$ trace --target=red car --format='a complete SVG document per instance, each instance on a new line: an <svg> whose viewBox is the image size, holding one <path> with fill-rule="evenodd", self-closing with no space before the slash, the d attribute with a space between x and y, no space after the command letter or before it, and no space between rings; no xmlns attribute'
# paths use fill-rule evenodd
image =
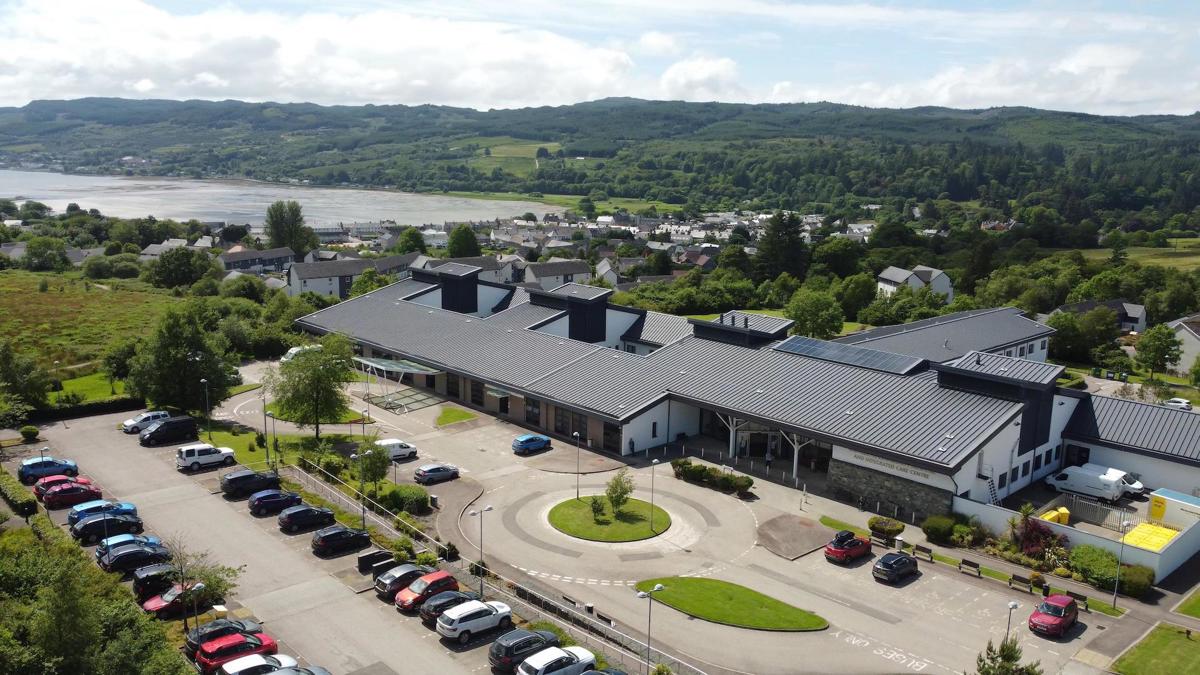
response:
<svg viewBox="0 0 1200 675"><path fill-rule="evenodd" d="M1037 607L1028 618L1028 625L1031 631L1047 635L1061 637L1076 623L1078 616L1078 609L1076 601L1068 595L1055 595L1047 596Z"/></svg>
<svg viewBox="0 0 1200 675"><path fill-rule="evenodd" d="M71 483L77 483L87 485L91 485L91 480L85 477L72 477L59 474L44 477L38 480L34 485L32 489L37 499L41 500L47 491L56 486Z"/></svg>
<svg viewBox="0 0 1200 675"><path fill-rule="evenodd" d="M152 596L141 604L144 611L158 618L170 616L182 613L187 605L190 593L185 591L180 584L174 584L171 588L159 595ZM204 585L200 582L189 586L189 592L193 587L197 590L203 589Z"/></svg>
<svg viewBox="0 0 1200 675"><path fill-rule="evenodd" d="M849 530L842 530L837 533L833 539L825 546L824 553L826 559L834 563L844 564L867 555L871 552L871 544L868 539L859 537Z"/></svg>
<svg viewBox="0 0 1200 675"><path fill-rule="evenodd" d="M45 492L42 499L47 509L73 506L88 501L102 499L102 492L99 487L88 484L71 482L56 485Z"/></svg>
<svg viewBox="0 0 1200 675"><path fill-rule="evenodd" d="M455 591L459 589L459 585L454 577L447 572L439 570L424 575L414 581L406 588L401 590L395 595L394 602L397 609L405 611L415 610L429 598L443 591Z"/></svg>
<svg viewBox="0 0 1200 675"><path fill-rule="evenodd" d="M272 655L277 653L278 647L276 641L265 633L248 634L244 633L234 633L201 644L195 655L197 665L202 673L213 673L227 662L250 655Z"/></svg>

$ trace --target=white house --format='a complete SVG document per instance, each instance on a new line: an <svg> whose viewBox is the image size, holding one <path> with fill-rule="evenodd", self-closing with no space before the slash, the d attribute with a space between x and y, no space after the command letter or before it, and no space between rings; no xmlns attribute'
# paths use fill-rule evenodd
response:
<svg viewBox="0 0 1200 675"><path fill-rule="evenodd" d="M949 277L941 270L921 265L917 265L911 270L890 266L883 270L877 277L877 286L879 293L889 297L899 288L906 285L915 290L928 287L932 292L944 295L946 304L954 300L954 292L952 282Z"/></svg>
<svg viewBox="0 0 1200 675"><path fill-rule="evenodd" d="M618 270L616 269L612 259L606 258L600 261L596 267L596 274L597 278L602 279L614 286L619 282L619 277Z"/></svg>
<svg viewBox="0 0 1200 675"><path fill-rule="evenodd" d="M1187 372L1200 355L1200 313L1170 322L1167 325L1174 330L1176 338L1181 341L1181 357L1176 367L1178 372Z"/></svg>
<svg viewBox="0 0 1200 675"><path fill-rule="evenodd" d="M374 261L363 259L350 259L324 262L314 262L296 263L291 266L288 274L287 295L294 296L310 291L322 295L329 295L342 299L348 298L355 279L368 269L375 268Z"/></svg>
<svg viewBox="0 0 1200 675"><path fill-rule="evenodd" d="M529 263L525 269L525 283L538 283L543 290L550 290L571 282L585 284L591 280L591 268L588 262L581 260L566 260L561 261L542 263Z"/></svg>

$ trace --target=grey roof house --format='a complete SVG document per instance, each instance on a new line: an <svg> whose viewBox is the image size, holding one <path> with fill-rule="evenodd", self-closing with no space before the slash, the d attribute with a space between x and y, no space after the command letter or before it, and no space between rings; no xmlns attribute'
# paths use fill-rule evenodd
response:
<svg viewBox="0 0 1200 675"><path fill-rule="evenodd" d="M232 252L224 252L217 257L223 269L255 272L270 271L281 272L294 262L295 254L289 247L262 250L248 249Z"/></svg>

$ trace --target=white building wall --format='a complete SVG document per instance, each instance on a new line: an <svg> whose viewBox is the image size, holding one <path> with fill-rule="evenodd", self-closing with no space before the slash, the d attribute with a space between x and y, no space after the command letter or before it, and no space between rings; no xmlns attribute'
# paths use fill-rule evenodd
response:
<svg viewBox="0 0 1200 675"><path fill-rule="evenodd" d="M1048 349L1048 338L1044 337L1035 340L1011 345L1002 349L991 350L991 353L1017 358L1040 362L1045 362L1047 357Z"/></svg>
<svg viewBox="0 0 1200 675"><path fill-rule="evenodd" d="M626 423L622 428L622 455L630 454L630 440L634 443L633 451L638 452L667 443L667 418L669 401L662 401Z"/></svg>
<svg viewBox="0 0 1200 675"><path fill-rule="evenodd" d="M495 287L483 285L477 285L477 316L488 316L491 312L493 307L503 299L508 294L509 289Z"/></svg>
<svg viewBox="0 0 1200 675"><path fill-rule="evenodd" d="M324 277L322 278L313 278L301 280L295 285L289 283L288 290L288 294L293 296L305 292L313 292L324 295L338 296L338 277Z"/></svg>
<svg viewBox="0 0 1200 675"><path fill-rule="evenodd" d="M604 346L620 349L623 349L621 338L638 319L639 315L629 312L615 310L610 308L606 310L606 326Z"/></svg>
<svg viewBox="0 0 1200 675"><path fill-rule="evenodd" d="M1175 335L1181 342L1181 357L1175 368L1176 373L1183 373L1189 370L1197 358L1200 357L1200 338L1183 326L1181 324L1175 328Z"/></svg>
<svg viewBox="0 0 1200 675"><path fill-rule="evenodd" d="M1018 477L1017 488L1013 488L1007 479L1003 488L999 484L999 477L1002 473L1007 474L1013 465L1019 466L1024 459L1017 456L1020 431L1020 416L1010 422L983 447L972 461L968 461L955 477L959 487L955 494L961 494L969 486L969 497L977 501L988 502L990 497L986 478L978 478L979 475L992 477L996 488L997 496L1002 499L1021 486L1029 484L1031 476Z"/></svg>
<svg viewBox="0 0 1200 675"><path fill-rule="evenodd" d="M877 281L877 293L889 297L895 293L897 287L890 283L882 281Z"/></svg>
<svg viewBox="0 0 1200 675"><path fill-rule="evenodd" d="M1136 453L1114 449L1099 445L1066 439L1063 443L1090 448L1089 462L1120 469L1137 476L1142 483L1149 489L1167 488L1191 495L1200 495L1200 468Z"/></svg>
<svg viewBox="0 0 1200 675"><path fill-rule="evenodd" d="M932 292L945 295L947 304L954 300L954 292L952 283L948 275L943 273L932 278L930 284L930 288Z"/></svg>
<svg viewBox="0 0 1200 675"><path fill-rule="evenodd" d="M539 331L549 333L561 337L569 337L569 316L565 313L562 317L551 322L543 325L536 329Z"/></svg>

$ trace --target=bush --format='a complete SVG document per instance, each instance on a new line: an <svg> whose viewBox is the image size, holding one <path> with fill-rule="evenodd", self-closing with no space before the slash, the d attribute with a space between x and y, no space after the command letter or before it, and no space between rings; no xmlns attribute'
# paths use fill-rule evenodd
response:
<svg viewBox="0 0 1200 675"><path fill-rule="evenodd" d="M1034 588L1039 588L1046 585L1045 579L1042 573L1038 572L1034 572L1029 575L1030 582Z"/></svg>
<svg viewBox="0 0 1200 675"><path fill-rule="evenodd" d="M430 567L436 567L439 561L438 556L436 553L429 551L422 551L416 555L415 564Z"/></svg>
<svg viewBox="0 0 1200 675"><path fill-rule="evenodd" d="M1070 578L1072 574L1070 570L1064 567L1058 567L1053 570L1053 575L1063 578Z"/></svg>
<svg viewBox="0 0 1200 675"><path fill-rule="evenodd" d="M754 480L749 476L732 474L715 467L692 463L689 458L680 458L671 461L672 470L676 478L692 482L705 484L722 491L743 493L751 489Z"/></svg>
<svg viewBox="0 0 1200 675"><path fill-rule="evenodd" d="M931 542L945 544L951 543L951 539L954 530L955 522L952 517L945 515L930 515L921 523L921 529L925 535Z"/></svg>
<svg viewBox="0 0 1200 675"><path fill-rule="evenodd" d="M24 442L29 443L34 441L38 438L39 430L36 426L30 425L25 425L20 428L19 432Z"/></svg>
<svg viewBox="0 0 1200 675"><path fill-rule="evenodd" d="M973 529L969 525L961 524L954 524L950 540L953 545L959 547L970 547L973 541L974 535Z"/></svg>
<svg viewBox="0 0 1200 675"><path fill-rule="evenodd" d="M430 509L429 494L422 486L404 484L396 485L385 492L380 497L381 504L393 512L404 512L420 514L427 513Z"/></svg>
<svg viewBox="0 0 1200 675"><path fill-rule="evenodd" d="M1070 560L1072 569L1079 573L1086 582L1092 585L1105 590L1112 590L1115 579L1115 569L1117 565L1117 557L1109 551L1090 545L1079 545L1070 550Z"/></svg>
<svg viewBox="0 0 1200 675"><path fill-rule="evenodd" d="M26 516L32 515L37 512L37 501L32 492L7 470L0 469L0 494L17 515Z"/></svg>
<svg viewBox="0 0 1200 675"><path fill-rule="evenodd" d="M341 457L336 455L331 455L324 457L321 461L321 468L326 472L335 476L340 476L345 467L345 463Z"/></svg>
<svg viewBox="0 0 1200 675"><path fill-rule="evenodd" d="M904 523L891 518L880 516L873 516L868 521L868 529L872 532L887 538L892 538L900 534L904 531L905 527Z"/></svg>
<svg viewBox="0 0 1200 675"><path fill-rule="evenodd" d="M390 547L393 552L394 560L398 562L407 562L413 560L415 556L415 550L411 539L405 536L390 541Z"/></svg>
<svg viewBox="0 0 1200 675"><path fill-rule="evenodd" d="M459 552L456 545L452 542L446 542L443 553L444 559L448 561L452 561L457 560L459 556Z"/></svg>
<svg viewBox="0 0 1200 675"><path fill-rule="evenodd" d="M1155 579L1154 569L1141 565L1126 565L1122 567L1119 591L1125 595L1136 598L1142 597L1153 586Z"/></svg>
<svg viewBox="0 0 1200 675"><path fill-rule="evenodd" d="M670 461L670 463L675 477L680 479L685 478L685 470L692 465L690 459L686 458L678 458Z"/></svg>
<svg viewBox="0 0 1200 675"><path fill-rule="evenodd" d="M739 493L744 493L749 491L752 487L754 482L751 477L743 475L734 476L734 490Z"/></svg>
<svg viewBox="0 0 1200 675"><path fill-rule="evenodd" d="M264 433L258 432L256 435L255 442L258 447L262 448L266 448L266 439Z"/></svg>

